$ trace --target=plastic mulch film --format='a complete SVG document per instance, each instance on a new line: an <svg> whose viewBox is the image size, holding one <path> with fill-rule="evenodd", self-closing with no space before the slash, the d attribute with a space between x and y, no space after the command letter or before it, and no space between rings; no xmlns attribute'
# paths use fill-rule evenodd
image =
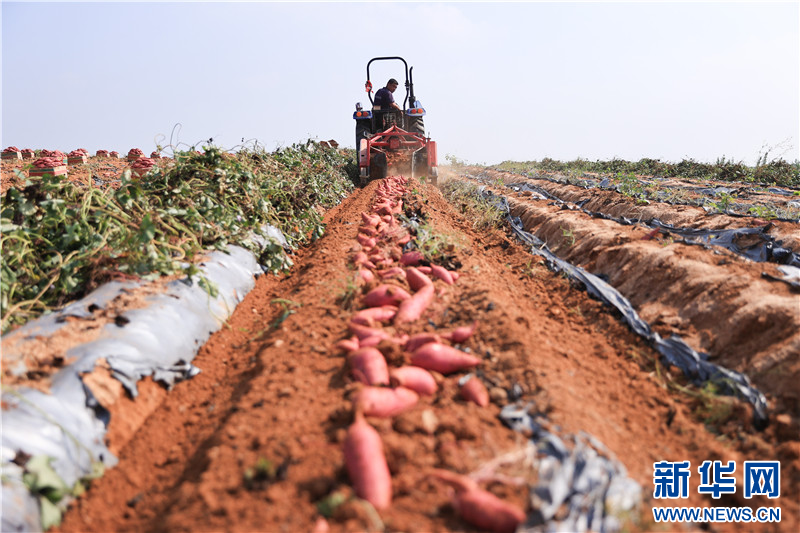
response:
<svg viewBox="0 0 800 533"><path fill-rule="evenodd" d="M683 237L685 243L707 246L719 246L756 262L770 262L800 267L800 255L779 245L772 236L767 233L771 224L760 227L755 227L724 229L683 228L664 223L657 219L651 219L640 223L652 228L658 228ZM515 190L533 192L549 200L555 201L564 205L569 205L540 187L524 183L513 183L505 186ZM589 211L582 208L584 203L575 204L585 213L595 218L600 218L613 221L625 225L632 225L639 222L625 217L613 217L603 213Z"/></svg>
<svg viewBox="0 0 800 533"><path fill-rule="evenodd" d="M759 227L724 229L681 228L663 223L657 219L653 219L647 224L652 227L656 227L681 236L690 244L697 243L721 246L735 253L746 257L754 262L771 262L800 267L800 256L789 249L779 246L773 237L765 232L770 228L771 224ZM757 242L746 244L752 237L756 237Z"/></svg>
<svg viewBox="0 0 800 533"><path fill-rule="evenodd" d="M511 404L503 408L499 416L506 425L517 431L530 432L531 436L530 445L536 448L537 484L531 490L531 511L528 515L526 521L518 530L532 533L565 531L572 532L614 532L622 529L625 517L633 517L642 500L642 490L638 483L628 477L626 469L601 442L586 433L561 438L548 430L539 422L544 418L535 412L532 404L525 406Z"/></svg>
<svg viewBox="0 0 800 533"><path fill-rule="evenodd" d="M800 268L787 265L781 265L776 268L783 274L783 277L778 277L762 271L762 277L772 280L781 281L790 285L795 290L800 292Z"/></svg>
<svg viewBox="0 0 800 533"><path fill-rule="evenodd" d="M767 403L764 395L751 385L749 378L743 374L725 368L708 361L707 354L700 354L687 345L680 337L675 336L665 339L651 329L648 323L641 319L629 301L610 285L598 277L558 257L549 250L544 242L525 230L520 219L510 215L508 203L505 197L495 195L488 191L482 191L484 197L506 212L508 222L518 238L531 246L531 253L544 257L549 268L557 272L564 272L572 279L580 281L586 288L589 294L619 311L630 328L649 342L669 364L678 367L695 385L702 385L708 382L715 384L723 394L735 395L746 399L753 407L753 424L758 429L764 429L768 425Z"/></svg>
<svg viewBox="0 0 800 533"><path fill-rule="evenodd" d="M228 246L229 253L214 251L200 266L203 277L217 289L214 298L197 283L186 280L169 282L164 292L146 297L147 308L123 312L123 321L106 325L96 340L70 349L63 356L69 363L52 377L49 393L24 387L3 386L2 437L2 531L35 531L47 526L47 510L58 517L81 481L101 473L103 468L115 465L116 459L106 447L104 439L110 416L82 380L82 374L91 372L99 360L104 359L113 377L117 378L132 397L137 396L137 382L147 375L168 387L201 371L191 363L200 346L220 327L255 284L255 276L261 274L261 268L252 253L240 247ZM31 322L5 337L21 335L25 338L51 335L71 316L90 316L92 311L104 307L119 293L138 284L113 282L102 286L83 299L67 306L62 310ZM10 350L4 350L3 359L11 361L13 372L25 373L23 358L13 352L15 343L9 341ZM63 498L45 498L54 484L61 487ZM31 464L38 459L39 469L34 473Z"/></svg>
<svg viewBox="0 0 800 533"><path fill-rule="evenodd" d="M599 181L586 175L580 178L581 184L577 184L571 181L564 176L560 180L541 172L522 172L518 174L527 178L543 180L561 184L565 183L582 187L586 189L595 188L600 188L614 190L620 193L620 187L616 185L606 176ZM686 190L707 196L719 196L723 194L764 194L762 190L754 187L732 187L718 186L714 187L682 186L676 186L671 188L682 190ZM794 197L797 193L797 189L785 189L777 187L769 187L765 191L770 194L776 194L789 197ZM656 177L650 180L640 178L637 180L643 184L647 185L671 179L672 178L660 178ZM502 172L512 172L500 170Z"/></svg>

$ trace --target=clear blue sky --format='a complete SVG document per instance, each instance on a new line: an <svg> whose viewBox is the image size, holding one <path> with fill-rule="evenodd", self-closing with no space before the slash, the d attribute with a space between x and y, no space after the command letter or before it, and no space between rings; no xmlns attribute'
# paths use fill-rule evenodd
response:
<svg viewBox="0 0 800 533"><path fill-rule="evenodd" d="M690 158L708 162L724 156L752 164L766 146L789 161L797 159L800 142L800 3L704 3L208 3L50 3L2 1L2 147L126 151L135 146L149 153L159 141L165 145L176 122L182 125L177 141L192 145L210 137L223 148L233 148L243 139L257 139L270 150L310 138L336 139L343 145L354 146L354 102L365 101L366 62L374 56L401 55L414 67L415 92L427 110L426 128L439 145L440 156L451 154L471 162L496 163L504 160L650 158L672 161ZM377 90L390 77L402 78L401 69L382 65L372 75Z"/></svg>

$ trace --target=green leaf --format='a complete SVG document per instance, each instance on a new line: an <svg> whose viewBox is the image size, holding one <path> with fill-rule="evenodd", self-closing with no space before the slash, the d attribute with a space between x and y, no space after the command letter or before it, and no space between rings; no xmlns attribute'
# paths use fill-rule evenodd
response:
<svg viewBox="0 0 800 533"><path fill-rule="evenodd" d="M347 501L346 495L342 491L338 491L331 494L317 503L317 508L320 513L327 518L331 517L337 508Z"/></svg>
<svg viewBox="0 0 800 533"><path fill-rule="evenodd" d="M152 220L150 214L146 214L142 220L140 227L138 241L142 244L148 244L154 239L155 235L156 227Z"/></svg>
<svg viewBox="0 0 800 533"><path fill-rule="evenodd" d="M69 488L51 466L52 457L44 455L37 455L30 458L25 465L25 471L23 475L23 481L32 493L39 494L53 502L57 502L70 492Z"/></svg>
<svg viewBox="0 0 800 533"><path fill-rule="evenodd" d="M0 233L8 233L12 231L17 230L21 228L21 226L14 224L10 221L5 218L1 224L0 222Z"/></svg>
<svg viewBox="0 0 800 533"><path fill-rule="evenodd" d="M62 517L62 512L60 508L45 497L39 497L40 511L40 516L43 530L45 531L52 527L60 525Z"/></svg>

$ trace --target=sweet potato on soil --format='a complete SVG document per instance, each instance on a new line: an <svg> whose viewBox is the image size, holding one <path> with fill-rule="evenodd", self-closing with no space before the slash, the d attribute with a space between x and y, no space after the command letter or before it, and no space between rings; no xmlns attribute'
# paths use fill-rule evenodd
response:
<svg viewBox="0 0 800 533"><path fill-rule="evenodd" d="M394 320L394 324L402 324L414 322L421 317L421 316L433 300L435 295L435 289L433 284L424 286L408 299L402 302L399 307Z"/></svg>
<svg viewBox="0 0 800 533"><path fill-rule="evenodd" d="M362 212L361 215L364 226L377 226L381 220L379 215L369 214Z"/></svg>
<svg viewBox="0 0 800 533"><path fill-rule="evenodd" d="M402 279L406 279L406 275L405 270L399 267L393 267L385 270L378 271L378 276L382 279L388 279L393 278Z"/></svg>
<svg viewBox="0 0 800 533"><path fill-rule="evenodd" d="M392 214L392 205L387 201L382 203L376 204L372 207L373 212L379 215L383 216Z"/></svg>
<svg viewBox="0 0 800 533"><path fill-rule="evenodd" d="M432 342L441 342L441 338L437 334L431 333L421 333L410 336L406 344L405 345L405 349L409 352L414 352L418 348L425 344Z"/></svg>
<svg viewBox="0 0 800 533"><path fill-rule="evenodd" d="M438 265L431 265L431 274L435 277L442 280L447 284L450 285L454 284L454 280L451 272L444 268Z"/></svg>
<svg viewBox="0 0 800 533"><path fill-rule="evenodd" d="M380 351L373 347L362 347L350 353L348 360L353 374L356 379L369 385L389 385L389 376L388 369L385 358Z"/></svg>
<svg viewBox="0 0 800 533"><path fill-rule="evenodd" d="M364 251L359 251L354 254L352 261L353 265L360 267L364 267L368 269L375 269L374 262L370 261L367 255Z"/></svg>
<svg viewBox="0 0 800 533"><path fill-rule="evenodd" d="M367 423L363 415L357 412L354 423L349 427L343 445L345 465L357 495L371 503L377 509L385 509L390 506L392 497L391 478L383 447L382 441L378 432Z"/></svg>
<svg viewBox="0 0 800 533"><path fill-rule="evenodd" d="M385 417L389 417L397 415L413 407L417 402L419 398L418 394L412 390L404 387L388 388L368 386L363 388L357 392L354 401L356 410L362 412L365 416Z"/></svg>
<svg viewBox="0 0 800 533"><path fill-rule="evenodd" d="M525 512L518 507L502 500L493 494L480 488L475 482L470 479L448 471L436 469L431 473L432 477L445 482L454 490L453 505L456 511L464 520L481 529L495 533L513 533L526 517Z"/></svg>
<svg viewBox="0 0 800 533"><path fill-rule="evenodd" d="M390 370L390 383L394 386L398 386L408 388L421 395L432 396L439 389L435 379L430 372L420 367L412 366L404 366Z"/></svg>
<svg viewBox="0 0 800 533"><path fill-rule="evenodd" d="M360 341L370 337L376 336L387 340L391 335L383 329L368 326L351 321L348 325L350 331L357 336Z"/></svg>
<svg viewBox="0 0 800 533"><path fill-rule="evenodd" d="M363 325L370 327L374 326L376 322L390 321L396 315L398 308L395 306L384 306L380 307L376 307L363 309L355 313L350 319L351 323Z"/></svg>
<svg viewBox="0 0 800 533"><path fill-rule="evenodd" d="M418 291L423 287L427 285L431 285L433 283L431 279L415 267L408 267L406 270L406 279L409 284L410 288L414 291Z"/></svg>
<svg viewBox="0 0 800 533"><path fill-rule="evenodd" d="M358 274L358 279L365 283L371 283L375 278L374 274L369 270L364 268L360 268Z"/></svg>
<svg viewBox="0 0 800 533"><path fill-rule="evenodd" d="M373 237L369 237L361 233L359 233L355 239L366 249L370 249L375 247L376 243L376 239Z"/></svg>
<svg viewBox="0 0 800 533"><path fill-rule="evenodd" d="M415 251L410 251L403 254L400 259L400 263L405 266L416 266L422 261L423 257L422 253L418 251L414 250Z"/></svg>
<svg viewBox="0 0 800 533"><path fill-rule="evenodd" d="M370 291L364 298L363 302L365 307L380 307L388 305L398 305L412 296L404 289L395 285L383 284Z"/></svg>
<svg viewBox="0 0 800 533"><path fill-rule="evenodd" d="M481 407L486 407L489 403L489 393L485 386L480 379L475 376L469 376L464 384L460 386L460 394L463 399L474 403Z"/></svg>
<svg viewBox="0 0 800 533"><path fill-rule="evenodd" d="M343 351L348 352L354 351L359 349L360 345L359 344L358 337L354 336L349 339L343 339L336 343L335 347Z"/></svg>
<svg viewBox="0 0 800 533"><path fill-rule="evenodd" d="M410 360L412 364L429 370L433 370L446 375L463 370L474 367L480 364L481 359L473 356L449 346L433 342L422 345L413 352Z"/></svg>
<svg viewBox="0 0 800 533"><path fill-rule="evenodd" d="M442 337L446 339L456 343L460 343L465 341L470 338L477 328L479 322L475 320L471 326L465 326L459 327L450 332L442 334Z"/></svg>
<svg viewBox="0 0 800 533"><path fill-rule="evenodd" d="M407 342L408 336L404 334L397 337L393 337L388 335L383 335L381 334L367 337L359 340L359 345L362 347L375 347L382 343L380 342L386 341L402 346ZM382 329L377 331L383 331Z"/></svg>

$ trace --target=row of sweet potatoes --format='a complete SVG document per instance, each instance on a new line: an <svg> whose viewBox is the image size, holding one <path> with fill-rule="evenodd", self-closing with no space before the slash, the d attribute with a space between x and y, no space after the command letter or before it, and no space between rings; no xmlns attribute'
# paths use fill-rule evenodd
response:
<svg viewBox="0 0 800 533"><path fill-rule="evenodd" d="M411 233L399 221L397 215L403 211L403 195L407 193L407 177L393 176L382 181L377 188L375 200L370 213L363 213L352 260L363 288L362 307L352 315L348 326L352 336L337 343L337 347L345 353L352 377L364 385L353 396L354 420L343 443L345 464L356 494L379 510L389 508L392 500L392 481L380 435L367 421L366 417L393 417L414 407L422 396L435 396L443 377L479 367L483 360L448 344L464 342L476 331L477 323L441 333L398 334L389 332L384 326L392 325L408 331L418 323L437 296L458 280L459 274L434 264L423 264L423 256L418 250L402 251L412 239ZM481 529L498 532L514 531L525 518L524 511L481 488L468 477L437 468L428 473L431 478L444 483L451 490L453 506L463 519ZM480 378L472 376L462 382L460 393L463 398L484 407L490 402L488 393ZM407 364L391 368L379 347L388 345L402 346Z"/></svg>

